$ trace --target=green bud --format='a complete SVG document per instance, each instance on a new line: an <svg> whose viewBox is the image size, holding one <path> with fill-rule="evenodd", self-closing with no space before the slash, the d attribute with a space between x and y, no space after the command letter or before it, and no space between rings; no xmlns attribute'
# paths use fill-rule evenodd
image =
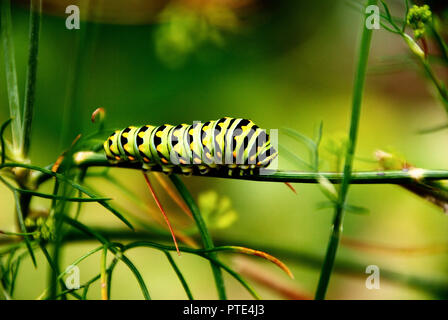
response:
<svg viewBox="0 0 448 320"><path fill-rule="evenodd" d="M428 5L419 6L415 5L409 10L407 17L407 23L414 31L414 37L417 39L423 37L426 31L426 28L432 20L432 13Z"/></svg>
<svg viewBox="0 0 448 320"><path fill-rule="evenodd" d="M25 226L29 228L34 227L36 225L34 220L30 218L26 218L24 224L25 222Z"/></svg>
<svg viewBox="0 0 448 320"><path fill-rule="evenodd" d="M404 39L413 53L418 56L421 60L425 59L425 54L423 50L421 48L409 35L405 34L403 35Z"/></svg>

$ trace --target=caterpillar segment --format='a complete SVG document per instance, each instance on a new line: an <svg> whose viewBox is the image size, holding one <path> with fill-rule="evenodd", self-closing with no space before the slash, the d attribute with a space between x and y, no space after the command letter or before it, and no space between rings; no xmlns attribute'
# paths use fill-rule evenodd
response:
<svg viewBox="0 0 448 320"><path fill-rule="evenodd" d="M167 173L175 172L189 175L195 172L206 175L210 170L228 170L228 174L233 175L236 171L241 175L245 173L253 174L256 169L267 167L278 154L272 146L268 135L265 130L261 129L250 120L245 119L225 117L215 121L209 121L204 123L196 122L192 125L182 124L175 126L167 124L160 126L147 125L140 127L130 126L122 130L118 130L111 134L104 143L104 149L109 162L131 162L142 163L142 168L146 170L158 170Z"/></svg>

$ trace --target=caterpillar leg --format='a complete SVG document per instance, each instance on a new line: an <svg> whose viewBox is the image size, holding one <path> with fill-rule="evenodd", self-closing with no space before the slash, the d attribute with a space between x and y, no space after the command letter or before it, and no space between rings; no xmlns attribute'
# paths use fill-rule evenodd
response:
<svg viewBox="0 0 448 320"><path fill-rule="evenodd" d="M211 169L207 166L201 166L203 165L199 166L198 166L200 174L204 174L203 175L207 174L210 170Z"/></svg>
<svg viewBox="0 0 448 320"><path fill-rule="evenodd" d="M152 195L158 207L162 213L167 224L173 239L178 255L180 255L180 251L178 245L175 235L169 220L158 198L157 197L148 177L146 172L144 171L143 170L143 175Z"/></svg>
<svg viewBox="0 0 448 320"><path fill-rule="evenodd" d="M186 176L191 176L193 172L193 167L189 166L181 166L180 169L181 167L182 174L184 174Z"/></svg>
<svg viewBox="0 0 448 320"><path fill-rule="evenodd" d="M171 174L173 171L173 167L171 166L162 165L162 171L167 174Z"/></svg>

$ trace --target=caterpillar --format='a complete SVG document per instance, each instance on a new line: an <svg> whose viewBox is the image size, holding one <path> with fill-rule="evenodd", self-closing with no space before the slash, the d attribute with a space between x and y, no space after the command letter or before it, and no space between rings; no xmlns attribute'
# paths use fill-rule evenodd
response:
<svg viewBox="0 0 448 320"><path fill-rule="evenodd" d="M174 171L189 175L195 172L206 174L211 170L227 170L230 176L237 170L241 176L245 173L254 174L255 170L266 167L277 157L278 153L271 144L269 137L265 130L261 129L250 120L237 118L225 117L215 121L208 121L204 123L196 122L191 125L183 124L174 126L167 124L159 126L146 125L138 127L130 126L112 133L104 143L104 150L109 161L114 163L131 162L141 163L144 170L158 170L169 174Z"/></svg>

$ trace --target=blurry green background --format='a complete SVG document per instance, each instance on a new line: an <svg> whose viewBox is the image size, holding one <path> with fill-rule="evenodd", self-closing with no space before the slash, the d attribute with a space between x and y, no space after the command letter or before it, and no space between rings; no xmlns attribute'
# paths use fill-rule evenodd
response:
<svg viewBox="0 0 448 320"><path fill-rule="evenodd" d="M163 2L153 8L154 12L142 17L138 9L139 1L110 1L123 9L101 16L108 9L106 3L88 25L83 21L80 30L66 30L64 9L52 6L53 1L45 1L40 43L35 120L33 124L31 155L33 163L43 165L53 162L79 132L87 133L95 130L89 115L98 107L105 107L107 114L107 128L123 127L134 124L192 123L195 119L204 121L225 116L249 118L264 128L292 128L312 137L319 122L323 120L324 142L344 136L348 127L353 73L361 15L342 1L252 1L222 1L223 5L214 11L201 10L202 1L185 1L185 8ZM425 135L417 134L419 130L443 123L447 115L416 68L404 65L406 49L399 38L381 29L374 34L357 150L358 157L373 159L375 149L394 150L418 167L441 169L447 166L447 130ZM195 197L211 189L231 199L233 208L238 214L238 220L226 229L212 231L213 237L235 245L248 242L265 247L284 247L322 257L325 253L332 217L332 209L318 210L316 205L325 199L316 185L295 185L298 195L293 194L282 184L196 177L183 179ZM349 203L369 208L368 215L346 214L344 236L364 242L388 246L413 248L448 243L448 218L438 208L397 186L385 185L357 185L350 188ZM431 255L365 251L341 245L337 259L358 261L364 266L372 264L406 275L418 275L429 279L448 278L448 261L446 252ZM436 296L382 278L380 290L366 290L364 268L353 275L333 274L327 298L348 299L428 299ZM163 255L149 249L138 249L128 254L140 269L154 299L184 299L185 295L179 281ZM208 262L184 253L177 261L189 282L195 298L216 298L216 292ZM286 260L295 275L295 280L289 280L274 266L253 258L265 274L312 297L316 287L320 269ZM14 41L20 88L25 87L29 11L20 0L13 8ZM23 265L16 289L16 298L35 298L46 288L46 261L39 255L39 268L35 271L29 259ZM112 299L141 299L141 293L130 271L120 264L113 280ZM140 172L115 168L111 173L129 187L155 211L155 206L146 188ZM96 204L86 204L81 214L82 221L92 226L124 227L116 219ZM14 213L12 195L1 186L0 201L2 208L0 219L1 230L14 229ZM63 251L63 269L97 243L84 242L67 245ZM76 109L68 141L61 143L63 111L71 101ZM80 265L82 283L99 272L100 257L95 255ZM0 63L0 120L9 118L4 68ZM87 182L106 195L116 199L122 198L120 190L104 180L93 179ZM241 286L226 275L229 298L250 298ZM160 197L181 229L185 218L160 189ZM306 157L306 151L286 136L280 134L279 143L299 155ZM285 298L275 292L251 281L264 298ZM322 171L333 168L332 158L322 150ZM357 160L356 170L376 170L378 165ZM78 39L84 39L80 64L75 64ZM280 168L299 169L280 154ZM389 56L401 62L391 70L383 67ZM90 291L89 298L100 298L98 282ZM232 263L232 257L223 255L225 261ZM49 204L34 202L35 207ZM401 8L392 6L398 15ZM82 14L86 2L80 4Z"/></svg>

